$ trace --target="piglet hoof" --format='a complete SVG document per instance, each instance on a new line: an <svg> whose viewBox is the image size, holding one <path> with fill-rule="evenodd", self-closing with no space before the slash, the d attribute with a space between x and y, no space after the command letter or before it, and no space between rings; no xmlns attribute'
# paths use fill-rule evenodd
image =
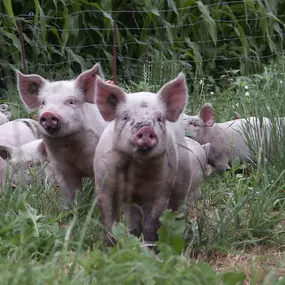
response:
<svg viewBox="0 0 285 285"><path fill-rule="evenodd" d="M157 247L156 243L155 243L152 241L143 240L142 245L141 243L141 247L143 247L147 248L152 251L156 254L160 254L158 253L160 252L158 247Z"/></svg>
<svg viewBox="0 0 285 285"><path fill-rule="evenodd" d="M141 230L139 229L129 229L129 233L134 236L139 238L140 236Z"/></svg>
<svg viewBox="0 0 285 285"><path fill-rule="evenodd" d="M143 245L151 250L153 250L156 254L158 250L158 249L155 242L158 240L158 236L157 231L156 231L152 228L145 227L143 230Z"/></svg>
<svg viewBox="0 0 285 285"><path fill-rule="evenodd" d="M143 240L141 247L153 248L157 246L156 245L154 242L150 241Z"/></svg>
<svg viewBox="0 0 285 285"><path fill-rule="evenodd" d="M67 200L65 198L61 198L60 196L59 201L59 207L64 211L69 211L71 210L73 205L73 201Z"/></svg>

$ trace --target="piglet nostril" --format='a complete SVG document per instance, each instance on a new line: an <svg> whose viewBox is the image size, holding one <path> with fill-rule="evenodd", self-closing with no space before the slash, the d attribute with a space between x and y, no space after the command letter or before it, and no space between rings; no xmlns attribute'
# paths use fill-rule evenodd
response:
<svg viewBox="0 0 285 285"><path fill-rule="evenodd" d="M58 119L53 117L52 116L51 121L53 125L57 125L58 123Z"/></svg>

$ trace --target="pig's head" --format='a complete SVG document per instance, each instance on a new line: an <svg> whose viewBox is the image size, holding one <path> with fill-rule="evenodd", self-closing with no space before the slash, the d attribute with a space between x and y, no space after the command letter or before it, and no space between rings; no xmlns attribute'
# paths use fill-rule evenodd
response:
<svg viewBox="0 0 285 285"><path fill-rule="evenodd" d="M9 111L10 111L10 107L6 104L0 104L0 112L3 113Z"/></svg>
<svg viewBox="0 0 285 285"><path fill-rule="evenodd" d="M39 139L23 145L20 147L13 147L4 145L0 145L0 156L6 161L8 169L8 173L12 184L12 188L14 188L21 183L22 184L29 186L35 181L39 181L45 178L44 172L44 168L48 162L46 149L43 140Z"/></svg>
<svg viewBox="0 0 285 285"><path fill-rule="evenodd" d="M167 83L156 93L143 92L127 94L117 86L109 84L99 78L96 80L97 84L96 91L96 103L102 116L106 121L110 121L114 120L114 125L113 145L116 150L127 155L144 158L149 157L153 157L160 155L166 151L167 138L169 125L167 125L167 121L172 122L176 122L183 110L187 101L187 88L184 74L180 73L175 79Z"/></svg>
<svg viewBox="0 0 285 285"><path fill-rule="evenodd" d="M11 121L12 115L13 114L11 114L9 105L5 104L0 104L0 113L4 114L9 122L10 119Z"/></svg>
<svg viewBox="0 0 285 285"><path fill-rule="evenodd" d="M202 107L200 111L199 115L193 116L188 116L184 114L183 119L185 130L185 135L201 143L203 141L203 137L206 130L207 132L207 128L212 127L215 122L216 118L214 109L210 103L205 103Z"/></svg>
<svg viewBox="0 0 285 285"><path fill-rule="evenodd" d="M18 71L17 72L17 83L20 96L24 104L30 109L38 108L38 120L42 128L42 133L47 136L54 137L61 137L72 134L82 129L83 125L82 115L83 109L82 107L85 102L91 103L95 103L95 88L96 76L103 77L99 62L90 69L80 74L76 79L67 81L57 81L51 82L35 74L29 75L25 75Z"/></svg>

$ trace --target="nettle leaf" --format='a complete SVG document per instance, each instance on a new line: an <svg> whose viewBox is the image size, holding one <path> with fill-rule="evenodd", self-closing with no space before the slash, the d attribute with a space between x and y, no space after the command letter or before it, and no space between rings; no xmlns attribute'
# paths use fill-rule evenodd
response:
<svg viewBox="0 0 285 285"><path fill-rule="evenodd" d="M183 250L185 246L185 242L183 236L184 231L186 226L185 220L184 219L180 220L177 220L177 213L173 212L169 210L165 210L161 216L160 219L161 225L158 231L159 238L158 243L159 248L163 251L164 248L163 244L167 244L173 251L177 253L181 253Z"/></svg>
<svg viewBox="0 0 285 285"><path fill-rule="evenodd" d="M241 161L239 156L238 156L234 157L234 158L232 162L232 165L235 166L237 166L241 164Z"/></svg>
<svg viewBox="0 0 285 285"><path fill-rule="evenodd" d="M221 283L219 284L224 285L239 285L243 284L244 280L246 279L246 275L244 273L236 272L228 272L220 274Z"/></svg>
<svg viewBox="0 0 285 285"><path fill-rule="evenodd" d="M217 276L215 272L210 266L208 263L202 261L198 261L200 262L196 263L196 270L200 270L203 275L204 279L216 281L217 277L216 279Z"/></svg>
<svg viewBox="0 0 285 285"><path fill-rule="evenodd" d="M127 227L122 223L118 223L118 224L112 226L112 232L115 237L118 241L122 247L127 248L135 248L140 246L140 243L138 238L133 235L130 234Z"/></svg>

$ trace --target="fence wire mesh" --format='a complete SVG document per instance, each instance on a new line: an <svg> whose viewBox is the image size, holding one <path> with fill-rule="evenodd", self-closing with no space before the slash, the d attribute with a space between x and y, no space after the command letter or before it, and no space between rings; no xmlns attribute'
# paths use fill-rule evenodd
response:
<svg viewBox="0 0 285 285"><path fill-rule="evenodd" d="M137 82L148 80L159 85L184 70L191 79L200 80L205 77L214 84L222 80L225 73L237 73L244 75L262 70L263 64L274 58L283 56L284 18L285 5L280 1L275 1L274 4L259 0L245 1L162 1L156 5L141 1L141 4L115 5L102 1L77 5L71 1L65 3L57 1L25 5L21 2L10 5L5 1L1 3L2 7L0 31L0 88L7 90L15 85L15 69L30 73L37 73L49 79L64 79L69 78L90 67L97 62L101 63L107 79L112 79L116 76L120 82L131 80ZM116 22L116 30L113 29Z"/></svg>

